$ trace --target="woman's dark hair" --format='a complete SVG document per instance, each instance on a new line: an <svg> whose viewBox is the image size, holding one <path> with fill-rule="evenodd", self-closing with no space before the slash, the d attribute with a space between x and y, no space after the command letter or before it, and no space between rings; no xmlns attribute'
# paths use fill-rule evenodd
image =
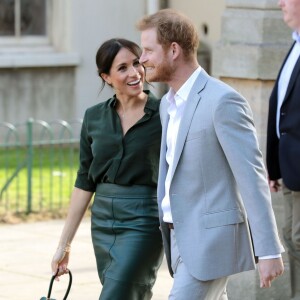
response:
<svg viewBox="0 0 300 300"><path fill-rule="evenodd" d="M96 62L98 70L98 74L102 80L102 83L101 90L105 87L105 82L101 76L102 73L109 74L112 64L116 56L122 48L126 48L127 49L139 58L141 55L142 51L140 47L135 43L131 41L125 39L119 38L115 38L108 40L103 43L98 50L96 56Z"/></svg>

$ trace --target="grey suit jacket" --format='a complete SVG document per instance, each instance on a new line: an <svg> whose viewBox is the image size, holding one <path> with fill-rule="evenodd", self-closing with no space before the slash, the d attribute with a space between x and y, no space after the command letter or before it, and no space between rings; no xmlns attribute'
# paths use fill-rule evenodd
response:
<svg viewBox="0 0 300 300"><path fill-rule="evenodd" d="M284 251L279 239L274 215L271 205L271 198L266 178L266 174L253 123L251 110L245 99L226 84L211 77L202 69L189 95L183 117L179 129L175 153L170 190L170 201L176 239L180 254L191 275L200 280L210 280L253 269L255 265L253 248L256 256L275 255ZM167 261L172 276L170 257L170 231L162 219L161 203L165 193L165 180L168 168L166 161L166 136L168 120L167 108L168 104L163 96L160 109L163 132L162 137L158 189L158 200L161 226ZM249 226L250 224L253 240L252 244Z"/></svg>

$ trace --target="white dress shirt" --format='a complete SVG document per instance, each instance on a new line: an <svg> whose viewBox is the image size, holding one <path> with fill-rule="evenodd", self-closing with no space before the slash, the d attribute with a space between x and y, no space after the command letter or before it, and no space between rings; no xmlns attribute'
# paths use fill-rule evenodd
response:
<svg viewBox="0 0 300 300"><path fill-rule="evenodd" d="M173 167L173 163L175 151L175 147L178 133L179 127L181 121L188 96L196 79L200 73L201 67L199 66L176 93L171 87L166 97L166 98L169 103L168 111L169 117L167 132L167 139L166 143L167 145L166 160L168 164L168 170L165 182L165 195L162 201L163 218L164 222L173 223L170 205L170 199L169 194L171 179L171 171Z"/></svg>
<svg viewBox="0 0 300 300"><path fill-rule="evenodd" d="M293 37L296 42L287 59L282 69L278 83L278 99L276 119L276 130L278 138L280 138L279 126L280 118L280 113L281 107L285 97L288 86L293 70L298 59L300 54L300 38L298 33L294 32Z"/></svg>

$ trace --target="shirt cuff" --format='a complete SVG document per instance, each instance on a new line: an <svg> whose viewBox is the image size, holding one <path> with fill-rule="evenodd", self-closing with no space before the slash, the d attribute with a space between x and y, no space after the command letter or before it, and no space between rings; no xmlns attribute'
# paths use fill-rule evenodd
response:
<svg viewBox="0 0 300 300"><path fill-rule="evenodd" d="M282 257L281 256L281 254L275 254L277 255L273 255L263 256L259 257L259 260L270 259L274 259Z"/></svg>

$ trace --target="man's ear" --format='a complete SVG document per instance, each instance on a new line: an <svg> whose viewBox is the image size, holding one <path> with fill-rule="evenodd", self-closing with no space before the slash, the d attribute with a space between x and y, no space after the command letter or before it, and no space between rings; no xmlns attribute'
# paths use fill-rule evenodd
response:
<svg viewBox="0 0 300 300"><path fill-rule="evenodd" d="M171 44L171 48L172 54L173 59L176 59L182 52L182 50L178 43L174 42Z"/></svg>

